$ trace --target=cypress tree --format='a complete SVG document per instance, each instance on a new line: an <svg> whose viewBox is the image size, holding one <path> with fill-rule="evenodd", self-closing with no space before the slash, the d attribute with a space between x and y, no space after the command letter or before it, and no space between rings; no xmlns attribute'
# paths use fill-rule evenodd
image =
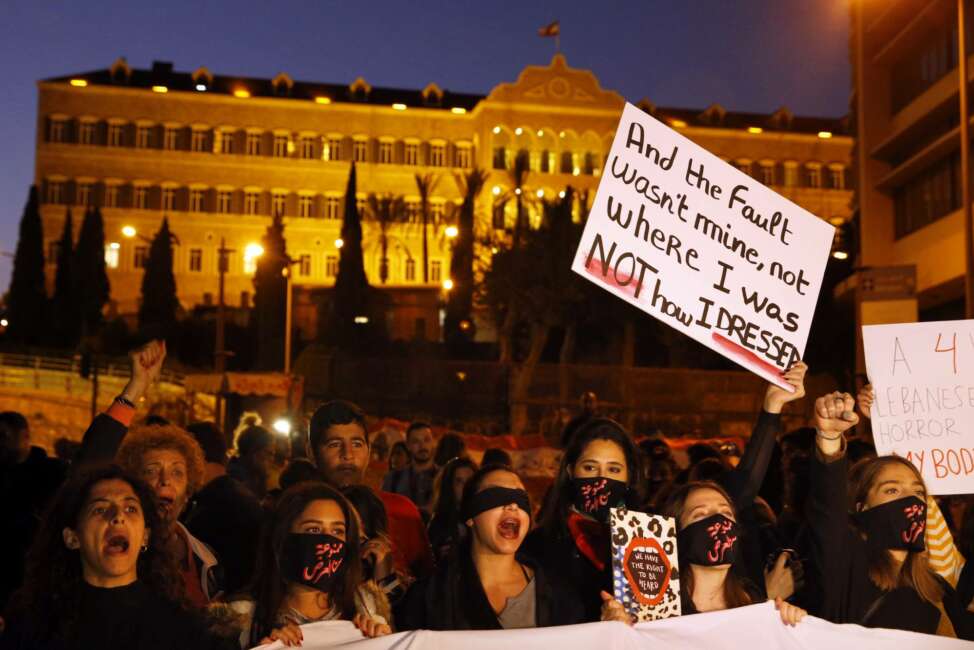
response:
<svg viewBox="0 0 974 650"><path fill-rule="evenodd" d="M329 340L334 343L350 342L355 333L355 317L369 314L369 306L370 286L367 279L364 266L362 244L362 227L356 201L356 169L353 161L351 165L345 197L345 205L341 235L343 244L340 250L339 267L332 295L331 316L329 320Z"/></svg>
<svg viewBox="0 0 974 650"><path fill-rule="evenodd" d="M31 186L20 224L19 236L14 259L12 274L8 297L9 336L19 342L34 344L39 343L45 330L45 315L47 304L44 269L43 233L39 207L37 186Z"/></svg>
<svg viewBox="0 0 974 650"><path fill-rule="evenodd" d="M165 337L174 331L179 304L173 270L173 237L170 231L167 218L164 218L161 227L151 242L141 286L142 300L138 315L140 328L144 331L160 337Z"/></svg>
<svg viewBox="0 0 974 650"><path fill-rule="evenodd" d="M105 258L105 244L103 220L99 208L86 212L82 225L75 253L75 272L77 284L77 294L80 306L82 330L84 337L96 334L102 322L102 311L110 296L110 287L106 271Z"/></svg>
<svg viewBox="0 0 974 650"><path fill-rule="evenodd" d="M252 316L258 347L257 363L260 369L269 370L283 367L287 279L283 272L289 267L289 258L286 251L283 220L280 214L275 214L262 239L263 253L258 259L254 281L255 292Z"/></svg>
<svg viewBox="0 0 974 650"><path fill-rule="evenodd" d="M58 245L57 262L53 302L53 346L71 348L77 344L81 326L80 315L80 308L77 291L75 267L75 256L73 244L73 220L71 210L68 209L60 240Z"/></svg>

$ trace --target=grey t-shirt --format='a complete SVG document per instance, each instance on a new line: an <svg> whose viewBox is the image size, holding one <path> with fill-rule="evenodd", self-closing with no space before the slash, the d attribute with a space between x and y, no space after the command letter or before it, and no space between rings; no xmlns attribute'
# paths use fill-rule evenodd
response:
<svg viewBox="0 0 974 650"><path fill-rule="evenodd" d="M536 610L536 583L533 576L523 591L516 596L507 599L505 607L498 616L499 623L503 629L520 629L537 627Z"/></svg>

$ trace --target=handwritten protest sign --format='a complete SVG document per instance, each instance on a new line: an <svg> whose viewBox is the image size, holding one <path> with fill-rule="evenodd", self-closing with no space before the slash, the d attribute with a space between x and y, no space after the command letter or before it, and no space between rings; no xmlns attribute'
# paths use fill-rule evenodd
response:
<svg viewBox="0 0 974 650"><path fill-rule="evenodd" d="M676 528L675 519L632 511L622 508L612 508L610 512L614 596L638 622L657 620L681 615L681 610Z"/></svg>
<svg viewBox="0 0 974 650"><path fill-rule="evenodd" d="M834 228L628 103L624 110L572 267L580 275L764 378L792 390L779 374L803 354L834 233Z"/></svg>
<svg viewBox="0 0 974 650"><path fill-rule="evenodd" d="M879 454L896 454L907 458L918 468L932 494L957 494L974 492L974 321L946 321L937 322L863 326L863 336L867 372L876 396L871 412L873 436Z"/></svg>

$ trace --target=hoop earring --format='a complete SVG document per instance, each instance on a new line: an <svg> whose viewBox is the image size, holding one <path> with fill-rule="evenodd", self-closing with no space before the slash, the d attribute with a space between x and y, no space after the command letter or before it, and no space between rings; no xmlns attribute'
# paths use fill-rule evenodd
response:
<svg viewBox="0 0 974 650"><path fill-rule="evenodd" d="M143 553L147 552L147 551L149 547L147 543L145 544L143 544L141 548L141 552Z"/></svg>

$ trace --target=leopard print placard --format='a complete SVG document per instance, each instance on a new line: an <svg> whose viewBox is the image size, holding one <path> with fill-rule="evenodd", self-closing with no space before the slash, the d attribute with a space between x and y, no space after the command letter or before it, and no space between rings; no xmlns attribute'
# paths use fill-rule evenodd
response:
<svg viewBox="0 0 974 650"><path fill-rule="evenodd" d="M677 548L676 524L674 519L620 508L610 509L610 521L612 540L612 560L614 595L637 621L652 621L681 615L679 572Z"/></svg>

